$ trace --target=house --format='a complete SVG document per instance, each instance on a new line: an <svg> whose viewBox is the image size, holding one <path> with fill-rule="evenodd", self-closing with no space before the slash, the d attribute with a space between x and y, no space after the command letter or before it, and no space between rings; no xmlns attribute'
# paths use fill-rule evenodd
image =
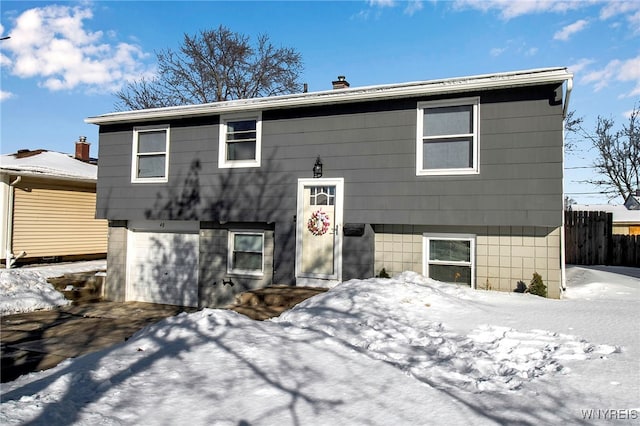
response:
<svg viewBox="0 0 640 426"><path fill-rule="evenodd" d="M631 193L626 197L624 205L628 210L640 210L640 189L636 189L635 193Z"/></svg>
<svg viewBox="0 0 640 426"><path fill-rule="evenodd" d="M0 238L2 258L5 267L11 267L17 262L69 260L104 258L106 254L108 222L95 219L97 164L89 155L89 144L83 136L76 144L76 153L74 157L62 153L43 150L21 150L15 153L0 156Z"/></svg>
<svg viewBox="0 0 640 426"><path fill-rule="evenodd" d="M640 235L640 210L634 208L633 200L637 201L634 195L632 194L627 197L627 202L623 205L596 204L590 205L580 205L576 204L571 206L572 211L587 211L606 212L612 214L612 235Z"/></svg>
<svg viewBox="0 0 640 426"><path fill-rule="evenodd" d="M115 301L133 300L196 306L220 306L232 301L235 293L272 284L317 285L380 274L412 270L440 280L483 289L513 291L520 280L528 282L537 271L548 287L550 297L560 298L562 284L563 168L563 123L573 76L563 67L366 87L352 87L340 76L332 90L186 106L111 113L88 118L87 122L99 125L100 160L97 215L110 221L106 296Z"/></svg>

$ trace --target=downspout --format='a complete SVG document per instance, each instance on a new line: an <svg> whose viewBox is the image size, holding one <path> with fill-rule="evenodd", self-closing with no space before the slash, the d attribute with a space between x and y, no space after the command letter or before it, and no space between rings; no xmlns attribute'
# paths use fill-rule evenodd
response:
<svg viewBox="0 0 640 426"><path fill-rule="evenodd" d="M567 86L566 91L565 100L563 108L563 115L562 113L563 120L566 119L568 113L568 109L570 98L571 93L573 86L573 79L571 76L567 81Z"/></svg>
<svg viewBox="0 0 640 426"><path fill-rule="evenodd" d="M17 259L12 252L13 230L13 213L14 195L15 185L19 183L22 179L22 176L18 176L14 181L9 183L9 193L7 213L7 227L6 225L7 232L5 252L5 265L6 269L10 269L13 265Z"/></svg>
<svg viewBox="0 0 640 426"><path fill-rule="evenodd" d="M561 289L560 296L562 297L563 292L566 291L566 280L565 247L565 225L564 202L565 198L564 187L564 178L562 181L563 188L562 195L562 221L560 237L560 250L561 272ZM568 78L565 99L562 116L563 120L562 136L563 140L562 161L564 172L565 138L565 121L567 117L570 97L573 86L573 78Z"/></svg>

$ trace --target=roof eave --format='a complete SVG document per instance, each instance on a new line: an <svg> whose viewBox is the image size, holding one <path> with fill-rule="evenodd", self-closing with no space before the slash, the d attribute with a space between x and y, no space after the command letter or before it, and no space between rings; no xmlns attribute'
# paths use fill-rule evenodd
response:
<svg viewBox="0 0 640 426"><path fill-rule="evenodd" d="M566 68L546 68L534 70L482 75L398 84L370 86L364 87L287 95L212 103L110 113L85 119L86 123L99 125L192 117L255 110L261 110L355 102L367 100L378 100L426 95L432 95L497 89L555 83L561 83L574 77Z"/></svg>
<svg viewBox="0 0 640 426"><path fill-rule="evenodd" d="M91 183L95 184L97 182L97 178L91 178L78 176L47 173L28 170L24 170L8 168L0 168L0 174L4 174L12 176L20 176L29 177L52 180L71 181L81 183Z"/></svg>

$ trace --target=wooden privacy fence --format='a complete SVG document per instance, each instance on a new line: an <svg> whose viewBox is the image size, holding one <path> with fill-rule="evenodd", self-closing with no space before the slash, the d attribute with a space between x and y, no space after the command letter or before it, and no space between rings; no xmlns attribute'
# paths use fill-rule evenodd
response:
<svg viewBox="0 0 640 426"><path fill-rule="evenodd" d="M598 265L631 266L640 267L640 238L636 235L612 235L612 213L587 211L565 211L565 260L567 264L586 265Z"/></svg>
<svg viewBox="0 0 640 426"><path fill-rule="evenodd" d="M640 235L612 235L612 256L609 264L612 265L631 266L640 267Z"/></svg>

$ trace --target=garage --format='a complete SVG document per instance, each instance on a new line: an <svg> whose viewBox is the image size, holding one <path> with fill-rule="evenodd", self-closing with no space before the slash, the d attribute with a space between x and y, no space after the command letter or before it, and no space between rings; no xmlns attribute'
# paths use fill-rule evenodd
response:
<svg viewBox="0 0 640 426"><path fill-rule="evenodd" d="M193 307L198 306L198 270L199 242L198 223L186 222L171 223L171 222L147 221L129 225L128 242L128 279L126 300Z"/></svg>

